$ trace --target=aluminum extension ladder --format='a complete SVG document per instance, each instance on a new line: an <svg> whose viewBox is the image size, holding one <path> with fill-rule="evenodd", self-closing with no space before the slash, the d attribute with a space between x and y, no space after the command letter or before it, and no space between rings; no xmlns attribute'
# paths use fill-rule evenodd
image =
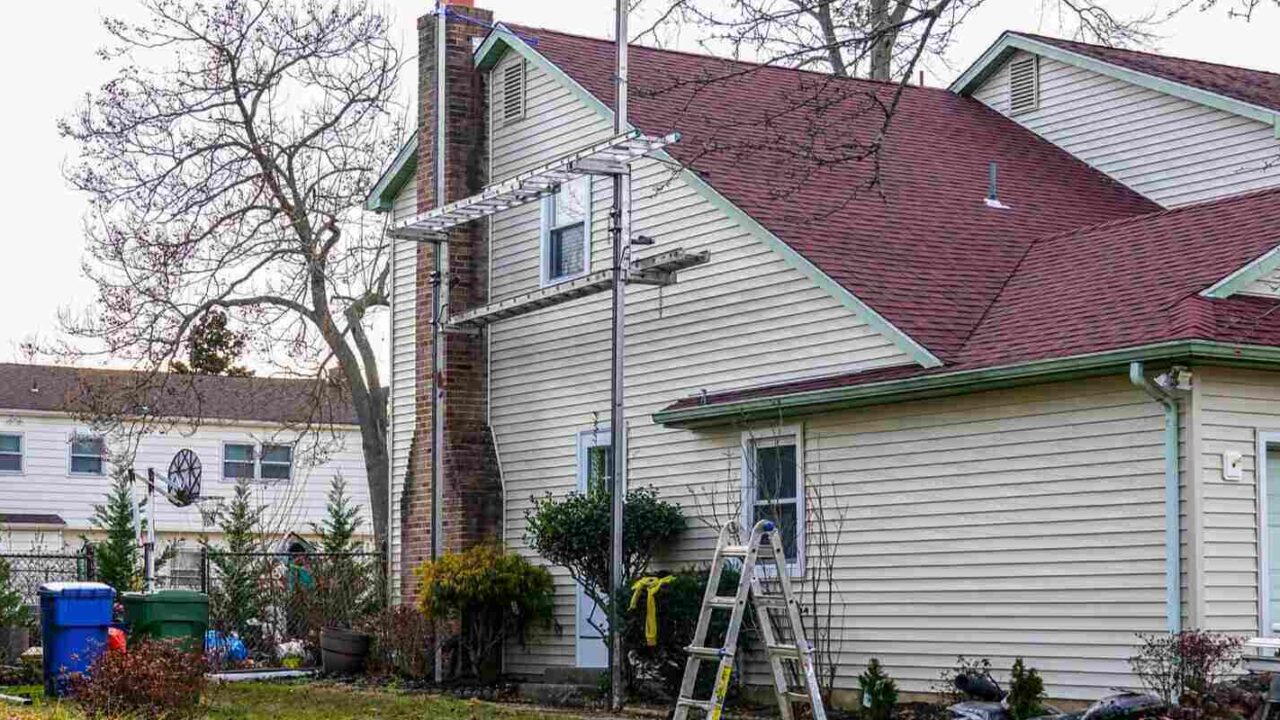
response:
<svg viewBox="0 0 1280 720"><path fill-rule="evenodd" d="M813 649L806 639L799 606L791 587L781 537L772 521L762 520L753 527L745 545L732 544L738 532L736 522L727 523L721 530L693 640L687 651L688 657L673 720L687 720L690 709L703 710L707 720L720 720L733 669L738 638L748 602L753 602L764 647L769 663L782 720L794 720L793 703L809 703L812 709L812 720L826 720L813 659ZM711 698L700 700L692 697L702 661L719 660ZM741 576L736 595L722 597L717 593L726 560L741 560ZM731 612L723 648L705 647L713 611ZM757 569L757 561L762 554L773 563L780 594L766 594ZM790 640L779 640L774 623L784 619L790 626ZM803 678L804 687L796 690L791 687L788 677ZM770 610L777 611L781 617L770 616Z"/></svg>

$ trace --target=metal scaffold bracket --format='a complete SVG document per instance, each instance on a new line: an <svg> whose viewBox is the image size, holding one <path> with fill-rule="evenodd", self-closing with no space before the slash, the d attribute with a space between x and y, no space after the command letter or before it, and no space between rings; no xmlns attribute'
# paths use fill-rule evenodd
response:
<svg viewBox="0 0 1280 720"><path fill-rule="evenodd" d="M487 187L477 194L414 216L394 225L388 233L391 238L434 243L447 242L447 233L452 228L539 200L545 196L555 193L560 186L577 178L592 175L614 175L626 172L632 162L655 152L679 140L679 133L662 136L649 136L633 130L585 148L570 155Z"/></svg>

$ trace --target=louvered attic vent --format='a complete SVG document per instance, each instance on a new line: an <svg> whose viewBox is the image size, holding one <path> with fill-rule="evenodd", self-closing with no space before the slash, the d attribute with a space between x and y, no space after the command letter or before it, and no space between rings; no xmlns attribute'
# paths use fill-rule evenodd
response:
<svg viewBox="0 0 1280 720"><path fill-rule="evenodd" d="M1011 61L1009 67L1010 114L1016 115L1036 110L1039 104L1039 55L1029 55Z"/></svg>
<svg viewBox="0 0 1280 720"><path fill-rule="evenodd" d="M525 114L526 86L526 65L523 58L504 66L501 71L500 95L497 99L495 115L498 124L503 126L524 118Z"/></svg>

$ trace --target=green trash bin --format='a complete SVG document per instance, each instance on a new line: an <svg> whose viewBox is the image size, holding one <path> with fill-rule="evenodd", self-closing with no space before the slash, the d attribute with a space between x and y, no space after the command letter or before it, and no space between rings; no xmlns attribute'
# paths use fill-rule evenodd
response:
<svg viewBox="0 0 1280 720"><path fill-rule="evenodd" d="M202 651L209 622L209 596L199 592L187 590L163 590L151 593L124 593L121 598L125 621L131 638L182 639L184 647L192 651Z"/></svg>

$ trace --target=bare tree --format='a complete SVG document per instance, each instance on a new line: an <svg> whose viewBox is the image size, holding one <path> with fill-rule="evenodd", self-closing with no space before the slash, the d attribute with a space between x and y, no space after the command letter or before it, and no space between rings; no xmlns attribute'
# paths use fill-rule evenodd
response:
<svg viewBox="0 0 1280 720"><path fill-rule="evenodd" d="M79 158L66 170L70 183L90 196L85 271L97 286L97 303L83 315L64 314L63 323L71 338L57 349L74 354L99 353L156 373L170 367L196 324L211 311L223 311L245 336L255 356L279 371L345 387L360 425L375 531L380 539L387 533L387 394L366 327L371 309L388 305L388 266L381 226L367 225L358 205L397 141L399 52L389 38L389 20L365 0L226 0L203 4L166 0L141 0L149 18L142 24L107 18L104 24L114 43L100 54L118 67L118 75L90 96L75 114L59 123L62 134L78 142Z"/></svg>

